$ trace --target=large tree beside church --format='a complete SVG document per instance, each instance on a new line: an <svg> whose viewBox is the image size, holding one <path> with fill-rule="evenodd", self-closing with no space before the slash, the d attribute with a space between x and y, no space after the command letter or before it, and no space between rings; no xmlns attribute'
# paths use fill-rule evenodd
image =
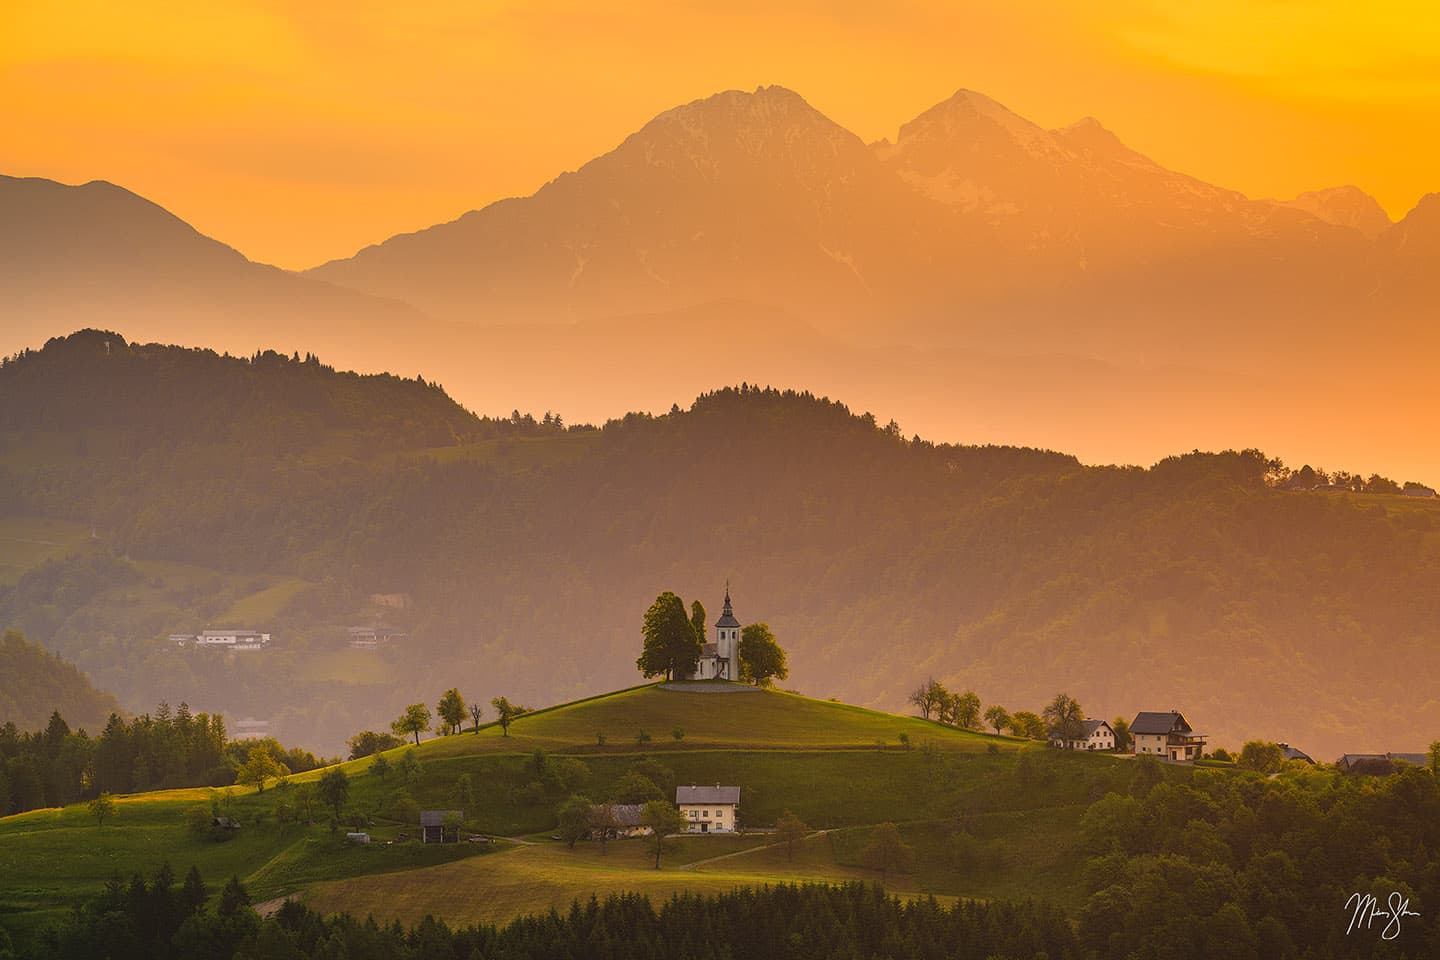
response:
<svg viewBox="0 0 1440 960"><path fill-rule="evenodd" d="M643 651L637 662L637 667L646 678L663 675L667 680L691 675L695 671L702 649L702 641L696 634L683 602L675 593L667 591L659 596L646 612L643 624Z"/></svg>
<svg viewBox="0 0 1440 960"><path fill-rule="evenodd" d="M786 653L780 646L768 624L760 622L747 625L742 629L738 652L740 664L741 680L764 688L770 686L775 679L783 680L789 677Z"/></svg>

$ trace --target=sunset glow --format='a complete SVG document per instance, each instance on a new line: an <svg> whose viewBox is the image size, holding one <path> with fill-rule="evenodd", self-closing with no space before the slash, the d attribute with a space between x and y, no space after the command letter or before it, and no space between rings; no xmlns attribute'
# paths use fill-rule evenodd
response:
<svg viewBox="0 0 1440 960"><path fill-rule="evenodd" d="M534 3L378 3L10 3L0 15L0 107L7 119L0 166L13 175L120 182L258 260L299 269L538 186L601 153L663 109L721 90L779 83L797 91L832 119L868 140L894 137L898 125L962 87L982 91L1042 125L1059 126L1091 114L1156 162L1255 196L1288 196L1350 182L1372 193L1397 220L1436 185L1433 160L1440 138L1440 15L1429 3L1163 2L966 4L937 2L764 4L632 3L601 12L591 4L552 0Z"/></svg>

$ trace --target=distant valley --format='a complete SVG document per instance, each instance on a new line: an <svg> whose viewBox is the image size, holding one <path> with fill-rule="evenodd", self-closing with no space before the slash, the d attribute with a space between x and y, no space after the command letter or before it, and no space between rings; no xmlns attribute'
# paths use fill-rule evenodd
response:
<svg viewBox="0 0 1440 960"><path fill-rule="evenodd" d="M132 343L117 334L88 330L0 366L0 515L18 540L52 543L10 553L0 590L0 622L70 659L134 711L187 698L194 709L267 719L284 740L334 753L342 739L445 685L542 704L632 682L641 612L661 588L714 605L729 578L741 619L768 621L791 654L792 684L806 693L895 709L927 675L1013 709L1034 709L1063 689L1095 715L1179 707L1220 746L1258 737L1293 742L1314 755L1423 748L1440 722L1433 699L1408 679L1434 670L1435 575L1440 568L1440 501L1418 497L1275 489L1265 481L1277 466L1255 450L1167 458L1150 469L1084 467L1072 456L1035 449L935 444L816 396L747 387L722 390L664 416L634 414L589 428L523 415L491 420L468 413L429 381L339 373L312 356L228 358L204 351ZM166 636L213 627L250 627L274 634L273 650L233 654L177 648ZM382 650L351 649L347 627L378 623L406 637Z"/></svg>

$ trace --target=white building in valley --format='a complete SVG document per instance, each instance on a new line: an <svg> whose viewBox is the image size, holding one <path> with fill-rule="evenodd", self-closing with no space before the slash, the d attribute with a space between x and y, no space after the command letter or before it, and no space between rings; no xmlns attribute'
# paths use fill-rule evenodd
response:
<svg viewBox="0 0 1440 960"><path fill-rule="evenodd" d="M687 821L687 833L729 833L737 831L737 816L741 787L717 785L713 786L679 786L676 792L676 802L681 814Z"/></svg>
<svg viewBox="0 0 1440 960"><path fill-rule="evenodd" d="M264 650L270 645L271 634L247 629L223 629L221 630L205 630L198 634L171 634L169 639L179 647L192 646L205 649L228 651L253 651Z"/></svg>
<svg viewBox="0 0 1440 960"><path fill-rule="evenodd" d="M740 681L739 648L741 625L733 613L729 589L727 583L722 614L715 624L715 641L710 643L704 643L695 671L689 679L700 680L721 680Z"/></svg>

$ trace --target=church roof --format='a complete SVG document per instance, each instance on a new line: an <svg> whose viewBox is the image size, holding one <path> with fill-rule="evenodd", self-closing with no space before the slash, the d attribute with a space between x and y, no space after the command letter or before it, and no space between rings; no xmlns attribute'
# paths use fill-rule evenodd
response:
<svg viewBox="0 0 1440 960"><path fill-rule="evenodd" d="M716 627L741 627L740 622L734 617L731 604L731 600L727 583L722 614L715 624Z"/></svg>

